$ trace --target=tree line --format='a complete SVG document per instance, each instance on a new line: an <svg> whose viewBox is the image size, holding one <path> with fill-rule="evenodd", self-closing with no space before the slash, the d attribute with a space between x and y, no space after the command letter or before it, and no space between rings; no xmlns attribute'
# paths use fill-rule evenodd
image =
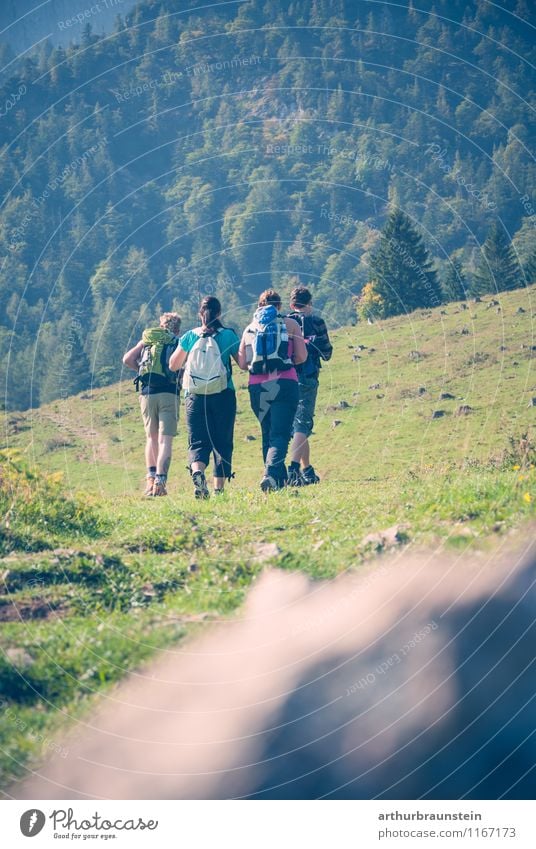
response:
<svg viewBox="0 0 536 849"><path fill-rule="evenodd" d="M354 298L358 316L368 320L390 317L418 309L434 308L448 302L465 300L469 297L510 291L536 281L536 254L529 254L523 271L508 236L498 222L493 222L483 243L478 262L469 283L461 261L453 254L441 280L423 239L409 217L397 207L391 213L369 261L371 279L367 282L359 296Z"/></svg>

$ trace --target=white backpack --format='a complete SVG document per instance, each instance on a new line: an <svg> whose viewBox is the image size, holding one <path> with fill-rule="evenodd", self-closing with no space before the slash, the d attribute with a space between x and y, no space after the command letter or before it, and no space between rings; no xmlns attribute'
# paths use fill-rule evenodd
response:
<svg viewBox="0 0 536 849"><path fill-rule="evenodd" d="M183 387L189 394L206 395L219 393L228 388L228 373L222 359L220 349L215 338L217 334L200 335L189 353L185 369L183 381ZM202 328L197 328L194 332L202 334Z"/></svg>

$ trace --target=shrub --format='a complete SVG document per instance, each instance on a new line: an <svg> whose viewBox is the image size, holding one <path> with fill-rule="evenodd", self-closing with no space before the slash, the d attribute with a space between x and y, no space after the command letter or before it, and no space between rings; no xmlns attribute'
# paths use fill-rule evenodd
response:
<svg viewBox="0 0 536 849"><path fill-rule="evenodd" d="M360 296L352 298L359 318L363 320L373 320L381 317L383 313L384 301L381 295L377 293L374 282L368 282L364 287Z"/></svg>
<svg viewBox="0 0 536 849"><path fill-rule="evenodd" d="M30 469L14 451L0 451L0 509L2 517L0 528L0 553L24 548L33 551L51 547L57 539L69 534L96 536L99 531L99 524L95 511L78 497L66 495L62 482L64 476L60 473L47 473Z"/></svg>

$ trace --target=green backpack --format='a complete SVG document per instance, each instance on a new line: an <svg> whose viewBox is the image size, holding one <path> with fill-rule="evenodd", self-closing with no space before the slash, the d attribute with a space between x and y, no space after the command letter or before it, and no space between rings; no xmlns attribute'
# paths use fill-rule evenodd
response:
<svg viewBox="0 0 536 849"><path fill-rule="evenodd" d="M174 372L169 367L169 360L178 343L178 338L165 328L157 327L144 329L142 336L143 348L139 362L137 376L134 381L137 392L141 381L143 387L151 383L155 385L169 383L178 384L180 372Z"/></svg>

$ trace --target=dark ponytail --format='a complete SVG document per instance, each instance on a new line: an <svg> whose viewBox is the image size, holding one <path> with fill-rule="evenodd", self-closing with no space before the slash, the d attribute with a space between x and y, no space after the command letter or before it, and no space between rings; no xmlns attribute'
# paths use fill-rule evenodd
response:
<svg viewBox="0 0 536 849"><path fill-rule="evenodd" d="M219 329L224 327L218 317L221 313L221 305L219 300L213 296L205 296L201 302L199 312L199 316L202 322L203 332L212 335Z"/></svg>

